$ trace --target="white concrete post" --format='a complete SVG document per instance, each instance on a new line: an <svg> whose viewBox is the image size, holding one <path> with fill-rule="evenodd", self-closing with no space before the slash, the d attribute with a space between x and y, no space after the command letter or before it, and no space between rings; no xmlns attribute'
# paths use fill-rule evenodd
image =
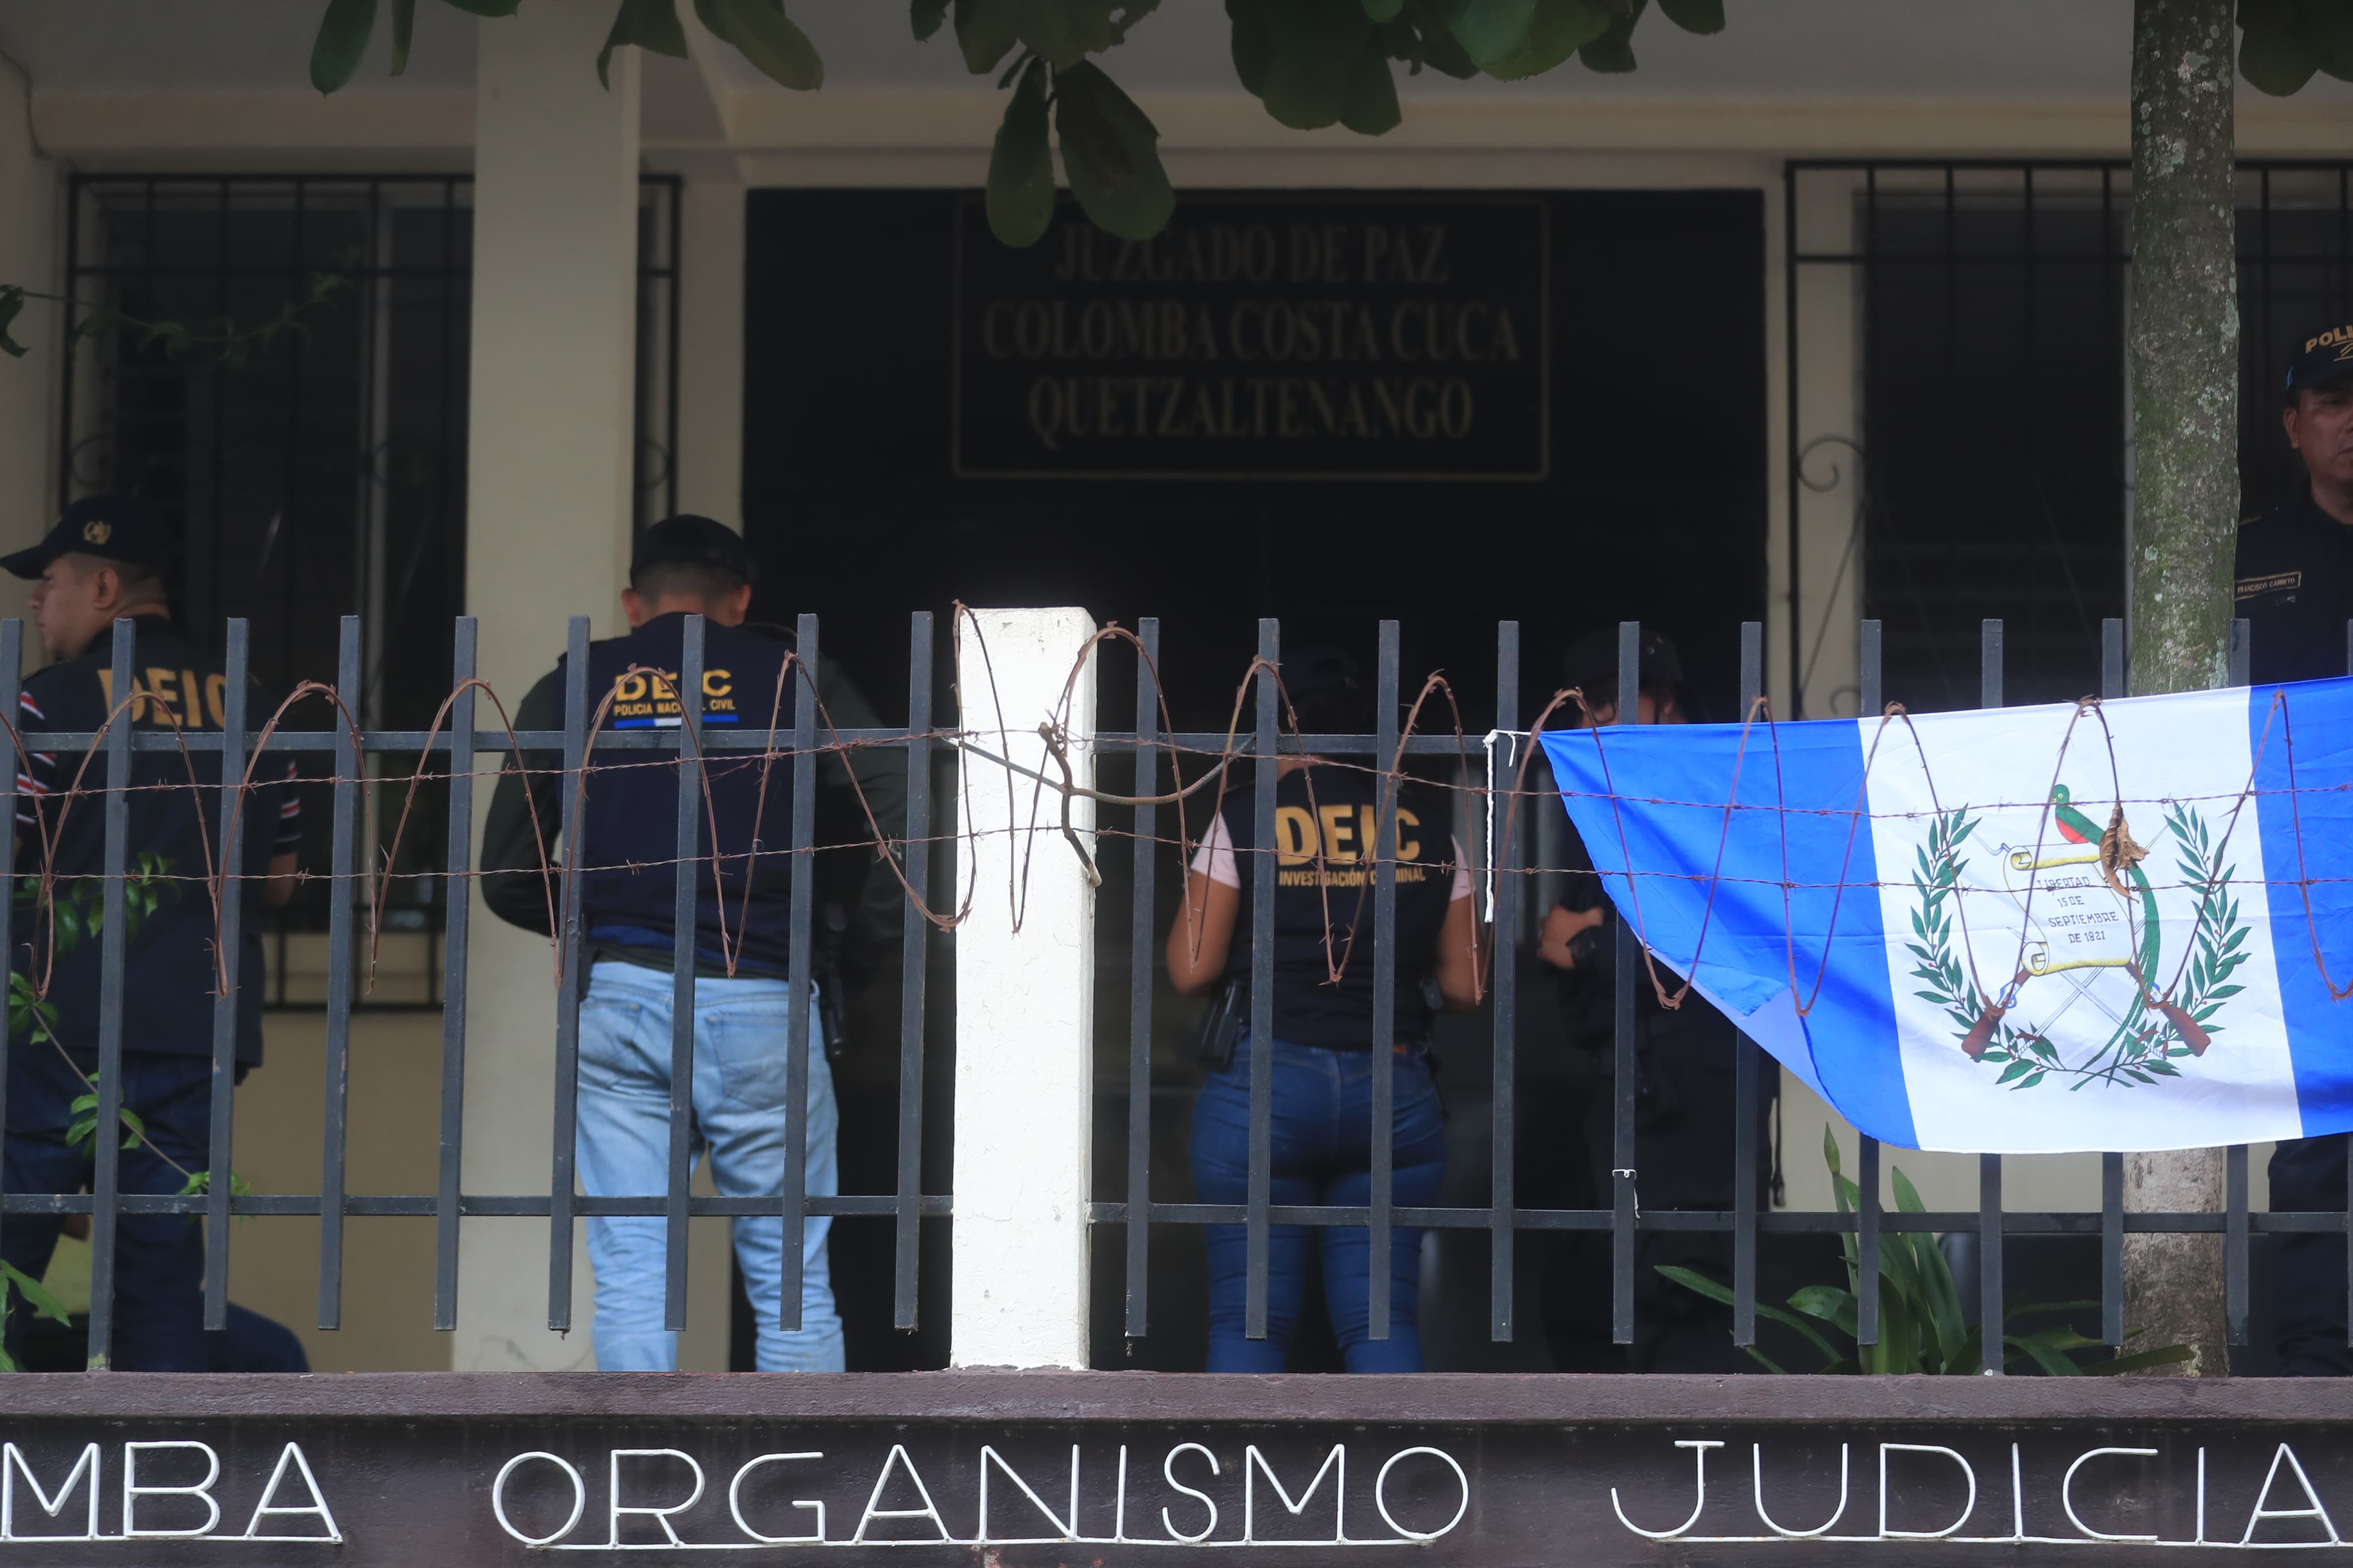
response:
<svg viewBox="0 0 2353 1568"><path fill-rule="evenodd" d="M590 614L599 635L614 630L631 521L640 58L634 48L615 53L608 91L594 70L610 8L558 4L480 23L469 443L467 610L480 618L479 667L511 709L564 650L567 616ZM470 1193L543 1193L550 1174L554 1002L548 944L495 919L477 897L471 919L464 1187ZM461 1234L459 1323L451 1354L455 1370L552 1370L590 1366L590 1293L584 1250L575 1249L575 1329L567 1341L548 1332L545 1221L469 1219ZM477 782L477 834L488 811L490 779Z"/></svg>
<svg viewBox="0 0 2353 1568"><path fill-rule="evenodd" d="M954 1365L1084 1369L1088 1364L1088 1211L1091 1161L1094 896L1086 867L1062 831L1058 795L969 752L961 761L961 822L974 834L960 868L972 911L955 935L957 1060L955 1079L951 1360ZM1068 726L1071 770L1080 784L1092 784L1095 700L1092 656L1074 684L1071 671L1096 626L1082 609L976 610L959 628L959 721L976 746L1058 779L1060 775L1036 728L1050 717ZM1090 858L1094 854L1092 802L1075 799L1069 816Z"/></svg>

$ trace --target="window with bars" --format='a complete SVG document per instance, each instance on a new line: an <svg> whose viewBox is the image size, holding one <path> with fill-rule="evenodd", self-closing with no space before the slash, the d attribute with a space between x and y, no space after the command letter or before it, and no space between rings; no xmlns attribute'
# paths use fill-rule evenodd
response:
<svg viewBox="0 0 2353 1568"><path fill-rule="evenodd" d="M199 331L259 325L308 297L321 276L334 279L327 296L243 363L200 349L176 354L134 330L83 344L65 362L62 496L129 491L158 505L177 530L183 551L174 608L184 626L207 629L247 619L254 676L280 694L305 679L334 680L341 617L356 614L365 627L360 723L421 730L448 690L448 626L465 607L467 405L472 231L471 181L463 175L251 176L106 174L74 180L67 277L79 310L108 306L142 321L178 321ZM674 176L644 180L639 239L637 512L640 525L675 509L679 183ZM283 915L271 994L280 1005L301 1005L302 987L289 976L323 964L288 961L285 936L326 929L329 892L313 882ZM426 933L439 927L438 883L405 875L397 880L385 925ZM325 868L327 812L307 813L306 868ZM416 944L427 968L411 1001L438 1005L428 940ZM439 864L441 846L420 840L396 875Z"/></svg>
<svg viewBox="0 0 2353 1568"><path fill-rule="evenodd" d="M1809 279L1844 274L1859 341L1854 428L1831 430L1792 382L1789 501L1830 471L1808 443L1843 438L1861 447L1855 515L1863 616L1884 622L1887 694L1919 710L1970 706L1976 700L1976 644L1982 618L2006 622L2012 689L2022 701L2065 700L2095 688L2102 619L2126 615L2125 549L2130 508L2131 428L2125 342L2130 310L2129 166L2122 162L1797 162L1788 167L1789 329L1794 364L1806 355L1799 291ZM2287 344L2315 324L2353 316L2353 163L2252 161L2240 165L2238 239L2242 357L2240 465L2245 513L2283 500L2304 478L2278 419ZM1836 223L1800 225L1800 209L1839 214Z"/></svg>

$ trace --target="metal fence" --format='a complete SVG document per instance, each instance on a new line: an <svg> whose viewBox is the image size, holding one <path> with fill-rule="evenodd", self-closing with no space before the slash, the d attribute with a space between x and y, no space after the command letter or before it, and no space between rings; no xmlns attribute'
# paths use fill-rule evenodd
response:
<svg viewBox="0 0 2353 1568"><path fill-rule="evenodd" d="M1859 1342L1878 1339L1880 1247L1889 1233L1968 1233L1978 1238L1982 1321L2003 1321L2002 1238L2071 1235L2100 1240L2104 1338L2123 1342L2123 1238L2129 1233L2221 1234L2232 1339L2246 1337L2251 1234L2346 1231L2346 1213L2250 1213L2246 1148L2227 1152L2228 1204L2221 1213L2125 1213L2122 1157L2103 1156L2103 1206L2095 1213L2004 1213L2001 1157L1982 1157L1976 1211L1886 1213L1878 1205L1882 1150L1862 1141L1860 1213L1774 1212L1757 1174L1767 1058L1746 1040L1738 1045L1734 1205L1722 1212L1641 1206L1636 1111L1636 943L1616 947L1612 1171L1608 1207L1527 1207L1515 1199L1514 1100L1527 1020L1516 1006L1530 891L1541 885L1527 852L1543 792L1508 797L1526 732L1517 623L1498 626L1494 681L1497 763L1483 775L1481 741L1451 732L1402 733L1398 626L1380 623L1373 733L1303 735L1285 728L1276 683L1258 679L1246 731L1171 731L1157 721L1160 626L1140 622L1134 729L1097 733L1095 746L1134 758L1125 1190L1092 1205L1094 1224L1124 1226L1125 1334L1145 1337L1153 1226L1240 1225L1248 1233L1248 1331L1266 1333L1271 1226L1364 1226L1379 1258L1398 1226L1487 1233L1490 1337L1514 1338L1514 1238L1522 1232L1605 1232L1610 1237L1612 1331L1624 1343L1636 1331L1636 1238L1642 1230L1715 1233L1731 1237L1735 1342L1756 1341L1759 1238L1778 1234L1853 1235L1861 1255ZM335 719L308 729L267 731L247 703L248 628L228 623L224 729L205 734L113 721L99 732L44 734L60 755L102 750L105 900L95 1081L98 1128L113 1128L122 1100L126 874L133 849L126 779L134 752L192 752L190 787L216 818L221 866L238 865L237 782L253 756L324 756L332 765L332 876L347 881L384 847L364 841L360 789L370 756L427 757L460 780L501 752L560 752L565 841L572 842L585 769L651 763L676 771L678 936L673 952L672 1081L692 1077L693 905L699 867L702 759L766 752L792 770L787 1152L781 1194L729 1198L691 1194L691 1097L672 1096L666 1190L638 1196L586 1197L575 1193L575 1105L584 944L576 854L558 863L556 1063L548 1089L555 1149L544 1193L473 1194L461 1182L470 987L533 980L469 973L469 899L448 899L436 1182L429 1193L353 1194L346 1184L352 1017L364 949L353 900L332 900L319 1192L240 1194L220 1180L195 1196L123 1192L118 1139L97 1136L89 1192L5 1194L0 1214L91 1216L90 1363L103 1366L113 1334L118 1218L180 1214L206 1222L206 1312L220 1327L228 1303L229 1220L243 1215L312 1218L319 1225L319 1325L340 1324L346 1219L405 1215L434 1223L433 1323L456 1327L459 1226L467 1217L543 1218L549 1223L549 1326L569 1328L575 1216L655 1215L667 1224L666 1322L685 1325L689 1218L700 1215L889 1219L895 1237L893 1323L915 1326L919 1222L951 1215L950 1196L921 1191L926 942L932 926L954 921L910 898L902 910L896 1183L890 1192L818 1197L802 1190L808 1062L816 772L829 750L881 746L904 753L909 811L898 850L909 886L927 889L937 847L956 840L953 805L935 832L931 762L935 747L961 747L957 730L934 722L933 616L913 616L906 723L838 731L801 701L790 737L701 724L691 704L676 729L599 730L588 681L588 621L571 620L561 730L480 729L473 620L455 622L455 687L443 716L426 731L361 729ZM1494 1064L1490 1203L1407 1206L1392 1202L1393 1056L1374 1050L1370 1195L1366 1205L1284 1205L1271 1201L1274 854L1250 859L1250 1185L1243 1204L1180 1202L1174 1173L1152 1169L1149 1117L1156 975L1155 875L1169 847L1166 759L1306 755L1370 759L1375 773L1451 765L1471 816L1500 826L1474 874L1497 876L1488 1015ZM1382 791L1372 888L1373 1040L1389 1038L1396 944L1397 795ZM213 999L211 1147L216 1173L233 1150L238 900L227 898L218 914L229 986ZM445 877L454 889L470 876L473 791L447 791ZM342 622L334 700L351 710L364 675L357 618ZM16 711L23 628L0 622L0 714ZM2004 703L2002 626L1981 626L1981 702ZM1261 767L1247 788L1260 846L1274 845L1275 770ZM1619 712L1636 710L1639 626L1620 627ZM1878 622L1859 628L1864 703L1883 705ZM1743 699L1763 691L1763 628L1741 627ZM2124 690L2123 626L2105 625L2102 694ZM679 688L702 689L702 626L690 619ZM113 690L132 692L132 641L123 622L112 639ZM811 690L819 651L818 617L800 617L797 652ZM785 1326L799 1320L798 1248L786 1247ZM1388 1334L1386 1271L1377 1269L1368 1309L1373 1337ZM1254 670L1282 663L1280 625L1261 621ZM22 941L13 901L0 901L0 950ZM2242 626L2232 668L2246 669Z"/></svg>
<svg viewBox="0 0 2353 1568"><path fill-rule="evenodd" d="M103 1368L114 1335L117 1218L123 1215L184 1215L205 1221L206 1327L224 1326L228 1300L229 1223L233 1216L314 1216L319 1227L318 1325L341 1326L345 1223L352 1216L428 1217L436 1227L432 1313L437 1329L455 1329L459 1225L469 1216L545 1217L551 1251L548 1325L566 1330L572 1318L575 1216L658 1215L669 1226L665 1320L682 1328L685 1313L688 1221L691 1215L773 1216L797 1235L804 1215L889 1219L897 1229L894 1321L914 1327L918 1221L949 1212L946 1197L919 1192L924 1007L924 910L910 900L902 935L899 1161L895 1193L821 1196L804 1192L815 819L813 777L825 750L893 746L907 755L908 827L902 847L904 874L924 888L930 867L932 616L914 616L908 726L828 730L820 743L816 703L800 704L790 740L749 727L703 727L691 704L678 728L614 731L593 735L593 756L617 753L614 767L649 752L671 760L677 776L679 908L692 911L699 868L702 758L773 748L792 770L788 1150L781 1194L756 1198L694 1195L690 1189L694 1132L685 1095L673 1099L667 1190L658 1195L588 1198L574 1192L580 1000L586 984L578 874L584 868L564 864L554 1073L549 1091L556 1137L545 1191L512 1195L462 1192L460 1184L468 1034L470 900L448 899L442 963L445 977L436 1183L433 1192L377 1195L346 1190L352 1020L364 960L357 900L331 900L321 1190L312 1194L234 1194L227 1179L194 1196L132 1193L121 1189L121 1140L95 1136L89 1191L6 1194L5 1215L89 1215L91 1221L90 1361ZM344 617L331 709L324 692L310 699L330 719L301 716L313 729L265 731L248 701L248 623L227 626L225 711L221 730L133 727L128 697L98 733L42 732L70 776L74 754L103 752L104 913L94 1088L97 1128L116 1127L121 1106L130 795L122 787L134 752L191 753L190 784L206 816L216 818L220 866L240 864L239 787L251 755L325 758L332 765L332 878L347 887L364 855L361 785L376 756L438 761L447 778L464 779L500 752L561 752L565 780L577 780L592 754L587 617L573 617L567 645L568 680L561 731L479 729L475 620L456 621L452 657L454 689L431 728L358 729L335 715L357 712L364 677L362 626ZM220 1174L232 1151L240 899L220 900L217 935L227 984L212 999L213 1083L209 1146ZM678 1083L691 1079L695 962L693 921L675 943L672 1069ZM471 875L472 790L447 790L445 878L453 889ZM0 622L0 714L17 710L22 623ZM682 690L702 690L704 633L700 616L690 619L680 679ZM111 645L112 691L133 692L130 623L117 622ZM786 1327L797 1327L801 1249L784 1247ZM812 673L819 658L816 616L798 622L797 658ZM0 952L21 944L14 900L0 900ZM580 790L563 787L566 840L579 811Z"/></svg>
<svg viewBox="0 0 2353 1568"><path fill-rule="evenodd" d="M1964 1233L1977 1237L1979 1321L2004 1321L2003 1237L2055 1236L2099 1238L2102 1339L2125 1343L2123 1250L2127 1233L2221 1234L2231 1342L2247 1342L2250 1233L2345 1232L2346 1213L2249 1213L2248 1149L2226 1150L2227 1206L2220 1213L2126 1213L2122 1154L2102 1154L2102 1205L2097 1212L2004 1212L2002 1156L1980 1155L1976 1211L1890 1212L1880 1206L1883 1150L1873 1139L1861 1140L1860 1213L1776 1212L1759 1192L1759 1110L1770 1059L1745 1037L1738 1044L1733 1206L1727 1211L1642 1208L1638 1198L1636 1026L1637 942L1616 944L1612 1173L1608 1208L1531 1208L1515 1203L1514 1093L1523 1043L1541 1023L1519 1016L1517 980L1531 900L1511 889L1537 883L1527 852L1536 809L1559 806L1536 792L1489 817L1504 826L1473 879L1493 872L1505 890L1495 900L1490 1015L1494 1068L1489 1205L1410 1207L1392 1202L1393 1054L1374 1048L1371 1188L1366 1205L1286 1205L1271 1202L1272 903L1275 880L1273 769L1260 769L1248 796L1258 831L1243 892L1253 900L1250 1026L1250 1190L1243 1205L1175 1201L1175 1175L1151 1168L1149 1110L1155 982L1154 876L1168 837L1155 805L1134 807L1125 1194L1092 1205L1095 1223L1124 1226L1126 1334L1146 1335L1152 1225L1246 1226L1249 1335L1266 1334L1269 1236L1272 1226L1365 1226L1378 1260L1397 1226L1488 1233L1490 1335L1499 1343L1514 1338L1514 1233L1604 1231L1610 1237L1612 1337L1629 1344L1636 1329L1636 1237L1642 1230L1723 1233L1731 1237L1734 1342L1756 1343L1759 1237L1794 1234L1854 1236L1859 1252L1859 1344L1879 1340L1881 1242L1888 1233ZM1275 685L1259 683L1253 725L1237 748L1253 758L1299 754L1404 761L1456 759L1461 744L1451 734L1399 735L1398 625L1381 622L1374 700L1380 728L1374 734L1301 735L1281 729ZM1137 795L1170 788L1152 760L1162 751L1211 759L1228 746L1222 733L1155 733L1153 674L1139 660L1136 731L1099 735L1104 750L1132 749L1138 758ZM1492 779L1468 787L1507 791L1522 717L1519 626L1498 626L1494 679L1496 728L1504 742ZM1394 854L1377 862L1371 940L1377 1007L1371 1041L1391 1038L1390 981L1396 971ZM1979 706L2005 705L2003 623L1988 619L1980 626ZM1862 709L1873 713L1904 694L1883 687L1881 623L1860 624ZM2125 694L2124 624L2104 621L2099 694ZM1640 626L1620 626L1617 712L1635 711ZM1763 626L1741 626L1743 710L1763 691ZM1368 1305L1370 1337L1388 1334L1388 1271L1375 1265ZM1280 626L1261 622L1258 659L1280 664ZM1384 847L1396 845L1396 794L1385 791L1378 826ZM2245 684L2247 640L2244 622L2234 624L2232 675ZM1156 664L1160 628L1146 619L1139 636Z"/></svg>

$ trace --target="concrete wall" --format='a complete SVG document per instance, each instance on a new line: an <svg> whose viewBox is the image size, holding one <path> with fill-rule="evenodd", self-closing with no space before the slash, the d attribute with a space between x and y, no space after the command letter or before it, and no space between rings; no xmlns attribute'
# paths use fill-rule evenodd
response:
<svg viewBox="0 0 2353 1568"><path fill-rule="evenodd" d="M21 359L0 358L0 552L19 548L45 532L56 511L58 420L56 393L62 331L58 307L47 301L30 301L14 323L12 335L30 351ZM58 161L34 143L27 80L12 65L0 59L0 281L54 292L62 271L59 219L62 199ZM26 589L13 579L0 578L0 616L23 614Z"/></svg>

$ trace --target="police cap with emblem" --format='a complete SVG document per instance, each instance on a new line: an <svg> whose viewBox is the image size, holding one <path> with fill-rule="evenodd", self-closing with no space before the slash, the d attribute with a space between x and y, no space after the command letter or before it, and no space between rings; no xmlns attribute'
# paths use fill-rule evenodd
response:
<svg viewBox="0 0 2353 1568"><path fill-rule="evenodd" d="M2300 391L2332 385L2353 377L2353 324L2344 324L2315 331L2303 340L2290 361L2284 386L2291 399Z"/></svg>
<svg viewBox="0 0 2353 1568"><path fill-rule="evenodd" d="M630 569L632 578L649 567L666 564L699 565L721 570L749 584L756 580L756 564L741 534L711 518L694 514L678 514L649 525L638 534L633 543Z"/></svg>
<svg viewBox="0 0 2353 1568"><path fill-rule="evenodd" d="M170 567L175 553L170 530L160 513L145 502L129 497L102 495L83 498L69 504L47 535L36 546L0 557L0 569L20 579L39 579L52 562L64 555L79 554L164 573Z"/></svg>

